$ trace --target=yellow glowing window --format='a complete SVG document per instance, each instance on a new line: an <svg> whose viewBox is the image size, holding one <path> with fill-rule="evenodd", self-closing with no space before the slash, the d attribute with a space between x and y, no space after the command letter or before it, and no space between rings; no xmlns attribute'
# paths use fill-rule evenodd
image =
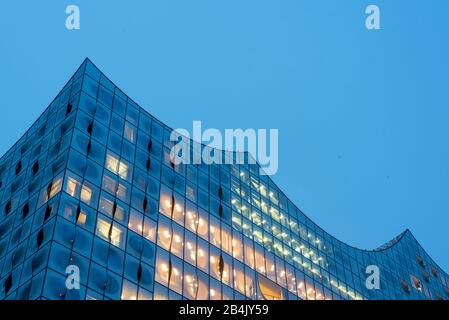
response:
<svg viewBox="0 0 449 320"><path fill-rule="evenodd" d="M198 268L202 269L203 271L208 272L208 259L209 255L208 250L208 246L205 244L199 241L198 243L197 258L197 264Z"/></svg>
<svg viewBox="0 0 449 320"><path fill-rule="evenodd" d="M156 241L156 225L155 223L153 224L150 219L146 218L145 218L144 222L144 226L143 235L145 238L154 242Z"/></svg>
<svg viewBox="0 0 449 320"><path fill-rule="evenodd" d="M87 215L83 212L81 212L78 218L78 224L80 224L84 225L86 223L87 219Z"/></svg>
<svg viewBox="0 0 449 320"><path fill-rule="evenodd" d="M180 230L175 230L179 228L177 228L174 230L171 248L171 252L176 255L182 258L183 250L183 232Z"/></svg>
<svg viewBox="0 0 449 320"><path fill-rule="evenodd" d="M241 262L243 259L243 246L241 238L242 237L234 233L234 236L232 240L233 256L235 258L240 260Z"/></svg>
<svg viewBox="0 0 449 320"><path fill-rule="evenodd" d="M271 281L265 278L261 277L258 278L260 292L262 296L265 300L281 300L283 299L282 294L282 287Z"/></svg>
<svg viewBox="0 0 449 320"><path fill-rule="evenodd" d="M195 243L187 240L185 246L184 259L189 262L193 265L196 265L196 256L197 258L196 252L196 248Z"/></svg>
<svg viewBox="0 0 449 320"><path fill-rule="evenodd" d="M186 225L191 231L196 232L197 228L197 217L196 213L192 210L187 210L186 215Z"/></svg>
<svg viewBox="0 0 449 320"><path fill-rule="evenodd" d="M156 280L160 283L166 286L167 286L168 282L169 269L169 265L165 258L162 258L164 257L158 255L157 259L156 268L157 269L156 276Z"/></svg>
<svg viewBox="0 0 449 320"><path fill-rule="evenodd" d="M265 274L265 261L263 251L262 249L257 248L255 251L255 256L256 270L263 274Z"/></svg>
<svg viewBox="0 0 449 320"><path fill-rule="evenodd" d="M98 219L97 230L98 235L105 239L109 241L109 234L111 226L111 223L108 222L102 219ZM120 246L122 231L118 228L116 226L112 226L111 234L110 239L111 244L115 245L116 246Z"/></svg>
<svg viewBox="0 0 449 320"><path fill-rule="evenodd" d="M122 300L137 300L137 290L136 286L127 281L124 281L121 297Z"/></svg>
<svg viewBox="0 0 449 320"><path fill-rule="evenodd" d="M245 257L245 263L250 267L254 269L254 250L252 245L253 244L248 241L245 241L244 249L245 249L244 255Z"/></svg>
<svg viewBox="0 0 449 320"><path fill-rule="evenodd" d="M210 222L210 241L211 243L219 248L220 248L221 241L220 240L220 227L217 220L211 217Z"/></svg>
<svg viewBox="0 0 449 320"><path fill-rule="evenodd" d="M173 206L171 197L165 194L161 194L160 203L160 209L161 213L162 213L168 217L171 217L172 206Z"/></svg>
<svg viewBox="0 0 449 320"><path fill-rule="evenodd" d="M207 218L203 215L205 214L201 214L200 218L199 218L197 223L198 225L197 231L198 235L207 240L208 234L208 229Z"/></svg>
<svg viewBox="0 0 449 320"><path fill-rule="evenodd" d="M167 250L169 250L171 242L171 234L168 225L162 222L159 223L158 234L158 244L162 247Z"/></svg>
<svg viewBox="0 0 449 320"><path fill-rule="evenodd" d="M49 198L53 197L55 195L61 190L62 178L57 178L59 179L54 180L51 186L49 193Z"/></svg>
<svg viewBox="0 0 449 320"><path fill-rule="evenodd" d="M197 291L198 283L198 282L194 273L189 272L185 272L184 281L184 295L191 299L198 299Z"/></svg>
<svg viewBox="0 0 449 320"><path fill-rule="evenodd" d="M84 185L83 186L81 190L81 196L80 194L81 201L85 202L85 203L89 204L92 198L92 191L88 186Z"/></svg>
<svg viewBox="0 0 449 320"><path fill-rule="evenodd" d="M222 232L222 250L230 254L232 253L232 240L231 233L229 229L226 229L223 225Z"/></svg>
<svg viewBox="0 0 449 320"><path fill-rule="evenodd" d="M126 179L128 176L129 169L128 165L111 154L108 154L106 160L106 168L112 172L119 175L122 179Z"/></svg>
<svg viewBox="0 0 449 320"><path fill-rule="evenodd" d="M245 276L243 270L239 267L235 267L234 270L234 289L238 290L240 293L245 294Z"/></svg>
<svg viewBox="0 0 449 320"><path fill-rule="evenodd" d="M71 177L69 177L67 182L66 191L70 196L75 197L76 197L77 193L77 190L79 183L77 180Z"/></svg>

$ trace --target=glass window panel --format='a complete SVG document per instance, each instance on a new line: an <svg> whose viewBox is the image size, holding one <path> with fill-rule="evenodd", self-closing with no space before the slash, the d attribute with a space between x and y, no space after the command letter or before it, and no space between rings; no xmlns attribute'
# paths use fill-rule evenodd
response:
<svg viewBox="0 0 449 320"><path fill-rule="evenodd" d="M209 247L207 242L200 238L198 238L197 241L197 266L205 272L209 272L209 262L208 264L209 256Z"/></svg>
<svg viewBox="0 0 449 320"><path fill-rule="evenodd" d="M245 268L245 294L248 298L252 299L256 299L255 278L255 274L253 270L248 268Z"/></svg>
<svg viewBox="0 0 449 320"><path fill-rule="evenodd" d="M140 235L142 234L143 230L143 215L132 209L130 213L128 225L128 228Z"/></svg>
<svg viewBox="0 0 449 320"><path fill-rule="evenodd" d="M245 238L244 244L245 254L244 252L245 259L245 263L250 267L254 269L255 265L254 264L254 254L253 243L247 239Z"/></svg>
<svg viewBox="0 0 449 320"><path fill-rule="evenodd" d="M177 225L173 225L173 236L171 250L172 253L181 258L183 257L183 251L184 235L183 228Z"/></svg>
<svg viewBox="0 0 449 320"><path fill-rule="evenodd" d="M197 232L199 236L206 240L208 240L208 213L202 210L200 210L199 215Z"/></svg>
<svg viewBox="0 0 449 320"><path fill-rule="evenodd" d="M143 236L147 239L153 242L156 242L156 227L157 223L149 218L145 217L144 220L144 225Z"/></svg>
<svg viewBox="0 0 449 320"><path fill-rule="evenodd" d="M191 233L187 231L186 230L185 234L184 259L193 265L196 266L197 255L196 236Z"/></svg>
<svg viewBox="0 0 449 320"><path fill-rule="evenodd" d="M273 254L266 251L265 254L266 265L267 277L273 281L277 282L276 281L276 270L274 256Z"/></svg>
<svg viewBox="0 0 449 320"><path fill-rule="evenodd" d="M220 242L221 244L220 237L220 227L218 219L215 218L211 216L210 219L210 243L214 245L219 248L220 248Z"/></svg>
<svg viewBox="0 0 449 320"><path fill-rule="evenodd" d="M161 216L158 225L158 236L157 243L163 248L167 250L169 250L171 243L171 233L170 224L167 219L163 219Z"/></svg>
<svg viewBox="0 0 449 320"><path fill-rule="evenodd" d="M198 219L195 206L192 204L188 202L187 201L187 205L185 219L185 225L187 229L195 233L196 233L197 225L197 219Z"/></svg>
<svg viewBox="0 0 449 320"><path fill-rule="evenodd" d="M238 291L243 294L245 294L245 276L243 266L241 263L235 262L234 265L234 289Z"/></svg>
<svg viewBox="0 0 449 320"><path fill-rule="evenodd" d="M277 283L284 287L286 286L286 274L283 260L277 257L276 258L276 267Z"/></svg>
<svg viewBox="0 0 449 320"><path fill-rule="evenodd" d="M156 275L155 277L156 281L165 286L168 286L169 268L169 257L168 253L164 251L159 249L157 252L156 263Z"/></svg>
<svg viewBox="0 0 449 320"><path fill-rule="evenodd" d="M263 249L259 246L256 245L255 248L255 260L256 270L262 274L265 275L266 273L265 261Z"/></svg>
<svg viewBox="0 0 449 320"><path fill-rule="evenodd" d="M236 232L233 232L232 246L233 248L233 257L241 261L243 261L243 248L242 235Z"/></svg>
<svg viewBox="0 0 449 320"><path fill-rule="evenodd" d="M231 230L228 226L224 225L222 225L222 229L221 231L222 235L221 236L222 246L222 250L229 254L232 254L232 239Z"/></svg>
<svg viewBox="0 0 449 320"><path fill-rule="evenodd" d="M172 256L172 268L170 278L169 289L173 290L181 295L182 291L182 276L183 272L182 267L182 260Z"/></svg>

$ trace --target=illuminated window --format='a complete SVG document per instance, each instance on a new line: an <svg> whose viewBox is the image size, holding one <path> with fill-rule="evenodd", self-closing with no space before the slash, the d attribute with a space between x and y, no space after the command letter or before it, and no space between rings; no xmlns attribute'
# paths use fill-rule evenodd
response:
<svg viewBox="0 0 449 320"><path fill-rule="evenodd" d="M78 198L85 203L91 205L93 205L93 191L91 187L87 182L83 184L76 179L76 178L69 176L66 184L65 191L71 196L75 198Z"/></svg>
<svg viewBox="0 0 449 320"><path fill-rule="evenodd" d="M128 228L132 230L138 234L141 235L143 231L143 215L134 210L132 210L129 217Z"/></svg>
<svg viewBox="0 0 449 320"><path fill-rule="evenodd" d="M171 218L175 221L182 225L184 225L184 205L182 200L178 197L173 197L167 194L162 194L161 192L160 205L160 211L166 216Z"/></svg>
<svg viewBox="0 0 449 320"><path fill-rule="evenodd" d="M262 183L260 183L259 191L260 193L263 197L267 197L267 187Z"/></svg>
<svg viewBox="0 0 449 320"><path fill-rule="evenodd" d="M294 270L290 265L286 264L286 273L287 289L291 292L295 294L297 293L296 290L296 279L295 275Z"/></svg>
<svg viewBox="0 0 449 320"><path fill-rule="evenodd" d="M245 294L245 275L243 270L243 266L238 263L235 263L234 266L234 274L233 272L234 280L234 289L238 291L243 294Z"/></svg>
<svg viewBox="0 0 449 320"><path fill-rule="evenodd" d="M262 221L260 213L256 212L258 211L253 211L251 215L252 220L255 225L260 226L262 225Z"/></svg>
<svg viewBox="0 0 449 320"><path fill-rule="evenodd" d="M223 225L221 230L222 250L229 254L232 254L232 239L231 232L230 228L224 225Z"/></svg>
<svg viewBox="0 0 449 320"><path fill-rule="evenodd" d="M263 241L263 234L261 229L255 226L253 228L253 237L256 242L262 245L264 244Z"/></svg>
<svg viewBox="0 0 449 320"><path fill-rule="evenodd" d="M274 259L274 255L271 253L266 252L265 257L266 261L266 265L267 277L273 281L276 281L276 271Z"/></svg>
<svg viewBox="0 0 449 320"><path fill-rule="evenodd" d="M250 269L246 269L245 276L245 292L246 296L252 299L255 299L256 297L255 282L255 278L254 280L255 275L254 271Z"/></svg>
<svg viewBox="0 0 449 320"><path fill-rule="evenodd" d="M169 274L170 269L169 266L168 257L168 253L158 250L157 254L156 263L156 278L155 276L156 281L160 283L165 286L168 286Z"/></svg>
<svg viewBox="0 0 449 320"><path fill-rule="evenodd" d="M208 274L209 270L209 250L207 242L199 238L198 237L197 250L197 267L201 269Z"/></svg>
<svg viewBox="0 0 449 320"><path fill-rule="evenodd" d="M49 199L51 198L59 192L60 192L62 183L62 178L60 177L56 179L51 183L51 187L49 191Z"/></svg>
<svg viewBox="0 0 449 320"><path fill-rule="evenodd" d="M123 179L128 179L130 175L130 169L128 165L122 160L120 160L116 157L110 153L108 153L106 159L106 168L112 172L118 175Z"/></svg>
<svg viewBox="0 0 449 320"><path fill-rule="evenodd" d="M97 230L96 234L102 238L108 241L112 244L118 247L122 247L122 235L123 231L122 230L119 226L115 224L111 226L111 222L109 222L99 217L97 223Z"/></svg>
<svg viewBox="0 0 449 320"><path fill-rule="evenodd" d="M183 228L180 227L175 225L173 228L174 229L172 243L171 248L171 252L177 256L181 258L183 257L183 247L184 243L183 234Z"/></svg>
<svg viewBox="0 0 449 320"><path fill-rule="evenodd" d="M210 241L211 243L219 248L220 248L221 241L220 240L220 226L218 220L212 217L210 217Z"/></svg>
<svg viewBox="0 0 449 320"><path fill-rule="evenodd" d="M184 294L188 299L197 300L207 300L209 297L209 289L207 283L208 281L201 276L196 274L195 269L188 265L184 263L184 275L183 280L184 290Z"/></svg>
<svg viewBox="0 0 449 320"><path fill-rule="evenodd" d="M281 287L275 283L263 277L259 276L258 279L258 283L260 292L263 299L268 300L281 300L283 299L282 292L282 287Z"/></svg>
<svg viewBox="0 0 449 320"><path fill-rule="evenodd" d="M258 246L256 246L255 251L255 258L256 270L261 273L265 275L266 268L265 267L265 262L264 253L262 248Z"/></svg>
<svg viewBox="0 0 449 320"><path fill-rule="evenodd" d="M217 279L228 285L232 285L232 264L231 260L228 256L224 255L220 255L218 250L214 249L211 249L210 262L210 273Z"/></svg>
<svg viewBox="0 0 449 320"><path fill-rule="evenodd" d="M182 261L172 256L172 268L170 276L169 288L174 291L180 294L182 293L182 277L183 273L182 266Z"/></svg>
<svg viewBox="0 0 449 320"><path fill-rule="evenodd" d="M124 280L123 282L121 298L123 300L137 300L137 286L128 281Z"/></svg>
<svg viewBox="0 0 449 320"><path fill-rule="evenodd" d="M169 223L164 219L160 219L158 226L158 236L157 243L163 248L167 250L171 249L170 248L171 242L171 235Z"/></svg>
<svg viewBox="0 0 449 320"><path fill-rule="evenodd" d="M188 261L190 263L195 266L196 264L197 257L196 246L196 241L195 236L188 232L186 232L185 237L184 256L184 260Z"/></svg>
<svg viewBox="0 0 449 320"><path fill-rule="evenodd" d="M242 236L239 234L235 232L234 232L232 241L233 253L233 257L243 262L243 251Z"/></svg>
<svg viewBox="0 0 449 320"><path fill-rule="evenodd" d="M295 271L296 275L296 282L297 292L299 296L302 300L306 300L307 299L305 282L304 280L304 276L300 271L296 269ZM333 284L333 280L331 280L331 284Z"/></svg>
<svg viewBox="0 0 449 320"><path fill-rule="evenodd" d="M197 227L197 215L194 209L188 208L186 212L186 219L185 223L187 228L188 229L193 232L196 233Z"/></svg>
<svg viewBox="0 0 449 320"><path fill-rule="evenodd" d="M183 282L184 288L184 294L187 298L192 299L192 300L197 299L198 285L196 275L194 268L185 265Z"/></svg>
<svg viewBox="0 0 449 320"><path fill-rule="evenodd" d="M197 234L201 237L206 240L208 240L208 213L204 212L205 211L200 211L198 222Z"/></svg>
<svg viewBox="0 0 449 320"><path fill-rule="evenodd" d="M305 283L306 287L305 291L306 291L307 296L307 300L316 300L316 293L314 285L312 281L307 277L307 279Z"/></svg>
<svg viewBox="0 0 449 320"><path fill-rule="evenodd" d="M275 258L276 262L276 267L277 283L284 287L285 287L286 281L286 274L283 260L277 257Z"/></svg>
<svg viewBox="0 0 449 320"><path fill-rule="evenodd" d="M82 209L80 207L80 210L78 218L76 222L81 225L85 225L87 221L87 212L86 212Z"/></svg>
<svg viewBox="0 0 449 320"><path fill-rule="evenodd" d="M183 202L177 197L175 197L175 201L172 219L181 225L184 225L184 209Z"/></svg>
<svg viewBox="0 0 449 320"><path fill-rule="evenodd" d="M91 204L92 196L92 189L87 186L88 185L83 185L81 189L80 198L80 200L86 203L87 204Z"/></svg>
<svg viewBox="0 0 449 320"><path fill-rule="evenodd" d="M171 213L173 205L171 196L167 194L162 194L162 192L161 191L160 204L160 212L164 214L165 216L170 217L171 217Z"/></svg>
<svg viewBox="0 0 449 320"><path fill-rule="evenodd" d="M253 243L250 241L246 239L245 238L244 248L245 250L244 255L245 259L245 263L250 267L254 269L254 254Z"/></svg>
<svg viewBox="0 0 449 320"><path fill-rule="evenodd" d="M156 222L155 222L150 219L146 217L144 219L144 225L143 236L147 239L153 242L156 242Z"/></svg>
<svg viewBox="0 0 449 320"><path fill-rule="evenodd" d="M69 177L67 182L66 191L69 195L73 197L77 197L78 191L80 184L77 180L71 177Z"/></svg>
<svg viewBox="0 0 449 320"><path fill-rule="evenodd" d="M209 292L210 294L210 299L213 300L221 300L221 286L219 282L211 278L209 286L210 286Z"/></svg>

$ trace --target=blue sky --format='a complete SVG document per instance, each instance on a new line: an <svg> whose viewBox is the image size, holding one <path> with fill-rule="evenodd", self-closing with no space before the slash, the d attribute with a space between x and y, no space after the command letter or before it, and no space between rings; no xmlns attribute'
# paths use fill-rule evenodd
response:
<svg viewBox="0 0 449 320"><path fill-rule="evenodd" d="M211 1L207 0L133 1L80 0L16 1L2 3L0 13L0 86L2 115L0 119L0 154L4 153L27 129L51 101L85 57L89 57L123 90L148 111L172 127L191 128L192 120L203 120L203 127L224 128L279 128L279 172L273 178L285 192L308 216L333 235L354 246L370 249L379 246L408 227L424 247L445 270L449 270L448 244L449 240L449 94L449 2L445 0L372 1L356 0L282 0ZM70 4L78 4L81 11L81 30L68 32L65 27L65 7ZM374 3L381 8L381 31L368 31L365 27L365 7Z"/></svg>

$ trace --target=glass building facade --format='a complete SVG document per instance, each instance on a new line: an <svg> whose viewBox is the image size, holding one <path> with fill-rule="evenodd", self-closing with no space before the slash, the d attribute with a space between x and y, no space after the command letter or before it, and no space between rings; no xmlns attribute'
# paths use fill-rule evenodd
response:
<svg viewBox="0 0 449 320"><path fill-rule="evenodd" d="M334 238L310 220L282 193L268 176L260 175L258 165L174 165L169 156L172 143L169 138L172 130L140 107L110 81L90 60L86 59L50 105L28 131L0 160L0 299L310 299L314 300L347 299L449 299L449 277L427 254L408 230L382 247L371 251L356 249ZM380 289L368 289L366 267L376 265L380 272ZM79 289L71 289L66 285L68 265L79 269ZM204 147L192 146L193 152Z"/></svg>

